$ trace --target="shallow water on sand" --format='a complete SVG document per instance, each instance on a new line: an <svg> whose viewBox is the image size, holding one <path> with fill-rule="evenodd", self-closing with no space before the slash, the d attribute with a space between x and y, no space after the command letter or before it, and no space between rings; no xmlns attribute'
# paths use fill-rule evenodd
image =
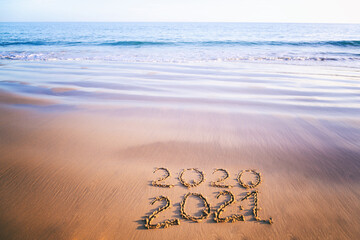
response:
<svg viewBox="0 0 360 240"><path fill-rule="evenodd" d="M212 63L190 64L166 64L136 63L121 64L85 62L5 62L1 67L0 86L3 94L10 93L23 97L43 100L42 108L48 108L60 106L64 108L82 108L115 109L133 106L140 106L154 108L194 109L198 111L218 111L267 114L281 114L291 116L307 116L319 118L347 118L357 119L360 115L360 71L356 68L321 66L310 66L258 63Z"/></svg>

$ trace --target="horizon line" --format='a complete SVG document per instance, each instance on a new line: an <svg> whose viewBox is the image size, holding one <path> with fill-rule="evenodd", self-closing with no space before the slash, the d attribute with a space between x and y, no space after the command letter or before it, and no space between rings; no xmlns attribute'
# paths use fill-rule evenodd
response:
<svg viewBox="0 0 360 240"><path fill-rule="evenodd" d="M259 23L280 24L360 24L360 22L279 22L273 21L275 22L254 21L1 21L0 19L0 23Z"/></svg>

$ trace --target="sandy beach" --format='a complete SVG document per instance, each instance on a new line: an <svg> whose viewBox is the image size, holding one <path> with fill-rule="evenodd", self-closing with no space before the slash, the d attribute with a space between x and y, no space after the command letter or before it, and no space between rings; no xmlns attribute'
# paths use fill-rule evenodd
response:
<svg viewBox="0 0 360 240"><path fill-rule="evenodd" d="M360 239L360 140L359 71L355 68L256 63L158 64L107 64L97 63L5 62L0 68L0 140L0 239L85 239L309 239ZM213 213L228 197L215 197L225 189L213 187L209 184L224 175L220 172L212 174L216 168L224 168L231 174L226 183L234 187L229 189L234 194L236 202L228 207L222 215L243 214L246 222L215 223ZM250 190L241 187L237 181L238 174L245 169L256 169L262 175L262 183L257 186L261 219L273 218L274 224L256 222L252 214L253 202L240 201ZM180 216L180 203L187 192L202 193L211 205L211 215L199 224L185 219ZM145 229L145 218L165 202L149 203L162 194L171 200L172 207L159 214L154 223L175 218L180 219L180 225L162 229ZM205 181L198 186L188 189L181 184L178 178L180 171L190 168L197 168L205 173ZM164 182L175 185L171 188L153 187L152 181L164 175L164 171L152 172L158 167L166 167L172 175ZM197 197L189 197L185 210L196 217L202 214L203 204ZM199 178L199 174L189 171L184 175L187 182ZM244 178L248 182L256 178L249 174Z"/></svg>

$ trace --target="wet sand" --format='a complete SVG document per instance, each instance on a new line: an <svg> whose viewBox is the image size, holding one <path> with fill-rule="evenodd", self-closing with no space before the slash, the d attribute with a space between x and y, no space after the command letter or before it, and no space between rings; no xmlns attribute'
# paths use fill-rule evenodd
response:
<svg viewBox="0 0 360 240"><path fill-rule="evenodd" d="M266 64L233 66L216 64L211 66L181 65L127 64L109 67L99 64L9 63L1 66L0 99L0 239L236 239L356 239L360 237L360 162L360 125L358 72L354 69L283 65L276 67ZM180 202L187 192L202 193L208 200L213 211L225 201L225 197L216 198L216 194L224 189L211 187L210 182L219 179L221 173L211 174L217 168L224 168L230 172L229 184L237 202L227 208L223 215L244 214L246 222L216 223L213 219L213 214L201 223L195 223L180 217ZM256 222L251 215L251 204L239 202L247 191L236 182L237 173L245 169L257 169L262 175L263 181L258 187L261 219L274 219L273 225ZM146 230L143 219L163 203L150 204L153 198L161 195L168 196L174 207L159 214L154 223L178 217L182 224L164 229ZM206 180L200 186L188 189L180 184L178 176L182 169L193 167L204 171ZM162 172L153 173L156 167L167 167L172 175L164 182L176 185L169 189L151 186L151 181L162 176ZM197 198L191 198L186 206L189 213L199 215L202 208ZM195 174L187 172L186 179L199 178ZM244 211L239 209L240 204L244 205Z"/></svg>

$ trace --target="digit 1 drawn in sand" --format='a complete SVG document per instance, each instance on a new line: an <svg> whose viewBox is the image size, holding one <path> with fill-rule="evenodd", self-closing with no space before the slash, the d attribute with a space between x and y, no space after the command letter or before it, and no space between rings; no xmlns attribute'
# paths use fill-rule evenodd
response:
<svg viewBox="0 0 360 240"><path fill-rule="evenodd" d="M252 210L252 213L256 221L261 222L265 222L271 224L274 222L270 216L269 220L262 220L259 216L259 211L262 209L258 207L258 193L260 193L256 190L255 190L251 192L248 192L246 196L241 199L241 201L243 201L250 198L252 195L254 202L254 206ZM240 208L242 208L241 205Z"/></svg>

